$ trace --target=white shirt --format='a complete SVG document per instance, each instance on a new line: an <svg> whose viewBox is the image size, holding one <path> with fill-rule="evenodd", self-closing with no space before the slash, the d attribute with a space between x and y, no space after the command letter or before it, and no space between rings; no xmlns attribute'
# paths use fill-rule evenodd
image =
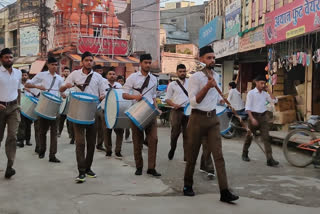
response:
<svg viewBox="0 0 320 214"><path fill-rule="evenodd" d="M263 91L260 93L257 88L254 89L249 91L246 102L246 111L249 111L257 113L263 113L268 110L267 109L266 102L275 103L277 102L277 99L273 100L269 94L267 92Z"/></svg>
<svg viewBox="0 0 320 214"><path fill-rule="evenodd" d="M165 99L168 99L175 103L175 104L180 105L183 107L185 107L189 102L189 98L184 92L175 80L168 85L168 87ZM188 90L188 86L189 80L187 79L185 79L184 83L180 80L176 80L180 82L186 90Z"/></svg>
<svg viewBox="0 0 320 214"><path fill-rule="evenodd" d="M244 103L242 99L241 94L235 87L234 89L230 89L229 91L228 100L231 104L232 107L237 111L241 110L245 108Z"/></svg>
<svg viewBox="0 0 320 214"><path fill-rule="evenodd" d="M129 76L124 86L123 87L124 93L126 93L130 94L131 91L133 91L132 93L133 95L137 95L141 94L137 91L133 88L139 89L141 88L144 82L147 77L142 75L141 71L134 73ZM148 86L142 91L143 97L144 97L152 104L155 102L152 100L156 98L157 78L149 72L148 75L150 76L150 80ZM145 94L143 94L147 91L149 91Z"/></svg>
<svg viewBox="0 0 320 214"><path fill-rule="evenodd" d="M36 88L27 88L25 87L24 91L25 95L35 97L37 97L41 92L42 91ZM30 83L31 80L29 78L26 82L26 83ZM40 84L35 84L38 86L40 86ZM28 89L29 91L25 90ZM29 92L30 90L32 92Z"/></svg>
<svg viewBox="0 0 320 214"><path fill-rule="evenodd" d="M2 66L0 66L0 101L3 102L10 102L16 100L18 97L18 90L22 89L21 88L21 85L22 73L20 70L13 68L12 69L12 73L10 74L8 70Z"/></svg>
<svg viewBox="0 0 320 214"><path fill-rule="evenodd" d="M53 76L49 71L45 71L39 73L31 79L29 83L33 84L34 85L40 85L44 86L47 90L48 92L52 94L56 96L60 96L60 94L59 90L61 86L63 83L63 78L59 75L55 73ZM56 79L52 87L49 91L48 90L50 87L55 76Z"/></svg>
<svg viewBox="0 0 320 214"><path fill-rule="evenodd" d="M105 80L101 75L96 72L91 71L88 75L83 72L82 69L80 69L72 72L66 79L64 84L70 83L71 84L83 85L85 82L87 78L87 76L93 73L93 75L89 84L85 89L83 92L86 93L99 97L105 94L106 87L104 82ZM82 92L78 87L74 87L78 92Z"/></svg>
<svg viewBox="0 0 320 214"><path fill-rule="evenodd" d="M191 108L193 109L197 109L203 111L211 111L216 109L217 104L222 99L219 94L217 90L214 88L210 88L201 103L197 103L196 100L196 95L204 88L208 81L208 80L207 76L201 71L199 71L195 73L189 78L189 84L188 91L190 102ZM218 84L219 80L219 75L215 72L211 72L213 73L213 77L216 81Z"/></svg>

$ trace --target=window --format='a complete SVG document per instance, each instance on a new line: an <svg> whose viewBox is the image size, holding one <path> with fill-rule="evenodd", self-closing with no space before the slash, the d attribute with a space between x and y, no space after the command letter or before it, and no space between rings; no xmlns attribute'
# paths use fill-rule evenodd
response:
<svg viewBox="0 0 320 214"><path fill-rule="evenodd" d="M94 37L100 37L101 33L101 29L99 28L94 28L94 32L92 33L94 33Z"/></svg>

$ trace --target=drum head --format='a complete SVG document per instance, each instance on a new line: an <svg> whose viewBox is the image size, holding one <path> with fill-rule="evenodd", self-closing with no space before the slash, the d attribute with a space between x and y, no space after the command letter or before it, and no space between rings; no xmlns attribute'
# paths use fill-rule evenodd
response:
<svg viewBox="0 0 320 214"><path fill-rule="evenodd" d="M53 101L58 103L62 103L62 99L59 97L52 94L48 92L43 92L43 96L44 96L49 99Z"/></svg>
<svg viewBox="0 0 320 214"><path fill-rule="evenodd" d="M99 98L93 95L85 93L79 92L75 92L71 94L71 96L81 101L88 102L98 102Z"/></svg>
<svg viewBox="0 0 320 214"><path fill-rule="evenodd" d="M105 103L105 121L108 128L111 129L114 127L117 121L118 114L119 110L119 105L118 101L119 99L116 90L110 90L107 95Z"/></svg>

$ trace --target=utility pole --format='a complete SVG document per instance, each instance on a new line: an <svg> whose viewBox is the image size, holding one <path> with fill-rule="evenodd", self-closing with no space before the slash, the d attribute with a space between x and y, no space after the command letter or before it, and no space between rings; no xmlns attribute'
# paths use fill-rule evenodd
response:
<svg viewBox="0 0 320 214"><path fill-rule="evenodd" d="M39 24L40 38L40 50L41 58L44 59L47 57L48 36L47 31L48 24L47 21L48 19L46 5L46 0L40 0L39 10L40 20Z"/></svg>

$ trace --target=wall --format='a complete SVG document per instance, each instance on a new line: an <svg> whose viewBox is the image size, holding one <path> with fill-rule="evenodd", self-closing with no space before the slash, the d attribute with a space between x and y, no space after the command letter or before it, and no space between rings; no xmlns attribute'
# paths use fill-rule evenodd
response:
<svg viewBox="0 0 320 214"><path fill-rule="evenodd" d="M196 61L195 57L191 55L174 53L162 52L161 56L162 62L161 60L162 73L176 73L176 68L178 64L185 64L186 68L187 68L187 72L191 72L196 66Z"/></svg>
<svg viewBox="0 0 320 214"><path fill-rule="evenodd" d="M160 26L159 21L160 17L160 7L159 0L131 0L132 12L132 44L133 52L143 51L151 54L153 58L154 62L154 66L159 67L160 63L159 64L160 58ZM147 5L151 5L147 7L143 7ZM159 11L158 13L153 11Z"/></svg>

